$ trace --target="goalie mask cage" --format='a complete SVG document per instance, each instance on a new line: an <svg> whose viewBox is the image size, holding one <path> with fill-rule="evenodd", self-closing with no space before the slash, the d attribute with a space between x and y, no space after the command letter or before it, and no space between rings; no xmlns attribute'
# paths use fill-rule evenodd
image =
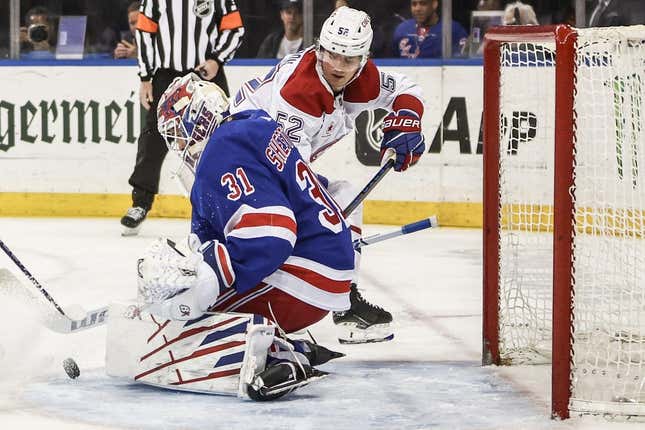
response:
<svg viewBox="0 0 645 430"><path fill-rule="evenodd" d="M645 26L581 29L564 26L535 26L527 27L500 27L488 31L484 58L484 233L483 364L515 364L552 363L552 417L568 418L570 412L618 415L645 415L645 149L643 101L645 90Z"/></svg>

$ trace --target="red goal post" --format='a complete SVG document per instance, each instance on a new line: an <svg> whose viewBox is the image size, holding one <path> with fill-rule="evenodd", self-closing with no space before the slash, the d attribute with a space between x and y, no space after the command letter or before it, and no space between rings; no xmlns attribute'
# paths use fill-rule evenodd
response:
<svg viewBox="0 0 645 430"><path fill-rule="evenodd" d="M552 363L552 415L566 419L572 411L626 415L645 415L645 188L638 168L645 168L644 98L645 90L645 26L581 30L563 26L500 26L487 31L484 54L484 181L483 364Z"/></svg>

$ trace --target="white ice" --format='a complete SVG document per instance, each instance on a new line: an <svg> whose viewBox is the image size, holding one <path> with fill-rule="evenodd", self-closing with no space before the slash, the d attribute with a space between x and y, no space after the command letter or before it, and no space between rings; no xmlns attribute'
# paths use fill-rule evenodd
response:
<svg viewBox="0 0 645 430"><path fill-rule="evenodd" d="M104 374L105 326L70 335L55 334L41 326L36 315L40 310L14 288L0 292L0 421L2 429L197 429L218 428L251 429L366 429L638 429L639 423L610 421L601 417L578 417L562 422L549 419L550 373L547 366L513 368L481 367L481 275L482 271L481 230L437 228L365 247L360 286L365 297L393 312L396 324L394 341L362 345L339 345L330 316L310 329L317 342L347 354L344 358L320 367L332 373L330 377L294 392L290 397L271 403L256 403L232 398L166 391L110 378ZM136 259L153 238L164 235L178 240L188 234L188 221L147 219L138 237L121 237L118 219L0 219L0 237L61 305L79 304L89 310L112 302L133 299L136 293ZM74 357L82 372L77 380L67 378L61 364L66 357ZM34 287L1 251L0 268L7 268L23 279L26 286L34 292ZM365 226L366 235L390 231L392 226Z"/></svg>

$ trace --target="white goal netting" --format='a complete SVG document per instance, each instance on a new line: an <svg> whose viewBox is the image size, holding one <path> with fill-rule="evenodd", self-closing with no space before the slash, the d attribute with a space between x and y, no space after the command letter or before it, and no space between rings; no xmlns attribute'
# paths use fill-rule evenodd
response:
<svg viewBox="0 0 645 430"><path fill-rule="evenodd" d="M574 188L560 191L573 194L575 210L575 233L571 250L573 299L572 371L571 378L572 395L571 410L645 414L645 132L644 102L645 88L645 26L578 30L574 100ZM501 361L508 364L550 362L551 356L553 296L552 292L555 104L555 43L513 41L501 43L500 116L500 177L499 342Z"/></svg>

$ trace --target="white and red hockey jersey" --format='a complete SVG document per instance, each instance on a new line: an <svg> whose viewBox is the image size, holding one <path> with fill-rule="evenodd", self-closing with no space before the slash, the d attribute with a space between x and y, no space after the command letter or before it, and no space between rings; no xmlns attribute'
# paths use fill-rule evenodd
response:
<svg viewBox="0 0 645 430"><path fill-rule="evenodd" d="M363 111L381 108L388 110L411 109L422 117L423 111L422 92L420 86L414 83L402 74L379 71L372 61L368 60L360 74L351 81L341 93L334 95L333 91L323 77L313 46L301 52L287 56L264 77L251 80L242 85L235 97L231 106L231 113L249 109L262 109L269 113L283 128L288 137L298 149L304 159L312 162L325 150L352 131L355 118Z"/></svg>

